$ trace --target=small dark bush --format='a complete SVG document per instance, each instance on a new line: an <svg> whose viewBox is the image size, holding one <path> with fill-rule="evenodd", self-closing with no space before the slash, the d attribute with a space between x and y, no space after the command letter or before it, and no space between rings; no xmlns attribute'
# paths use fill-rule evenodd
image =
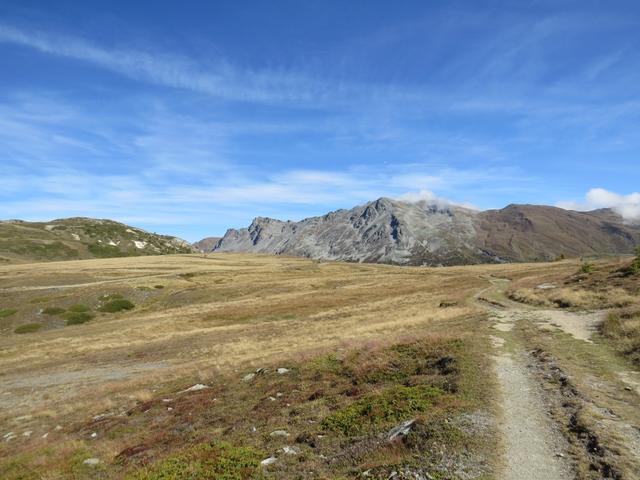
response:
<svg viewBox="0 0 640 480"><path fill-rule="evenodd" d="M64 314L63 317L65 319L68 326L82 324L87 322L94 318L94 314L90 312L75 312L69 311Z"/></svg>
<svg viewBox="0 0 640 480"><path fill-rule="evenodd" d="M163 285L157 284L159 285L154 285L154 288L157 289L163 289L164 287L164 285Z"/></svg>
<svg viewBox="0 0 640 480"><path fill-rule="evenodd" d="M50 315L52 316L59 315L65 312L65 308L55 307L47 307L42 310L42 313L46 315Z"/></svg>
<svg viewBox="0 0 640 480"><path fill-rule="evenodd" d="M16 313L18 311L15 309L8 308L10 309L0 309L0 318L3 318L8 317Z"/></svg>
<svg viewBox="0 0 640 480"><path fill-rule="evenodd" d="M128 300L124 299L117 299L108 302L101 306L98 310L102 312L110 313L114 313L119 312L125 310L131 310L136 306Z"/></svg>
<svg viewBox="0 0 640 480"><path fill-rule="evenodd" d="M39 330L42 326L41 324L35 323L32 323L28 324L22 325L18 327L13 331L17 334L23 334L35 332Z"/></svg>
<svg viewBox="0 0 640 480"><path fill-rule="evenodd" d="M580 272L583 273L587 273L585 274L592 273L594 270L594 266L593 264L588 262L584 262L581 266L580 268Z"/></svg>

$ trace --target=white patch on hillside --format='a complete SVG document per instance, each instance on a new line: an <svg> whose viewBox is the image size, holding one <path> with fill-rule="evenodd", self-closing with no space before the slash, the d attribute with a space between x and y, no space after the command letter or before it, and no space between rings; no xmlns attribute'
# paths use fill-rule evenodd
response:
<svg viewBox="0 0 640 480"><path fill-rule="evenodd" d="M71 234L71 235L76 241L80 241L80 236L78 234L74 233Z"/></svg>
<svg viewBox="0 0 640 480"><path fill-rule="evenodd" d="M141 249L145 248L147 244L147 242L143 241L137 241L137 240L133 242L135 243L136 248Z"/></svg>
<svg viewBox="0 0 640 480"><path fill-rule="evenodd" d="M115 242L112 240L107 241L108 245L114 246L118 246L120 242Z"/></svg>

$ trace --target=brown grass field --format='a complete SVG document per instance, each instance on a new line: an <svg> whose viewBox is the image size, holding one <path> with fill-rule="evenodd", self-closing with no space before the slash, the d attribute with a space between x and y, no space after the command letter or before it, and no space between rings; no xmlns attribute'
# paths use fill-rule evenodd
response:
<svg viewBox="0 0 640 480"><path fill-rule="evenodd" d="M372 478L386 478L400 466L407 472L429 466L435 478L492 478L501 461L495 431L495 381L491 371L491 320L483 304L494 300L483 296L495 278L511 279L522 297L534 285L562 280L575 273L577 262L432 268L320 262L296 258L232 254L181 255L42 263L0 266L0 477L13 479L104 478L358 478L365 472ZM417 425L401 444L380 440L386 431L407 418L417 418ZM135 308L116 312L102 311L115 300L129 300ZM277 455L277 463L261 467L260 460ZM183 391L197 383L210 387L192 392ZM99 465L85 464L87 458L99 459Z"/></svg>

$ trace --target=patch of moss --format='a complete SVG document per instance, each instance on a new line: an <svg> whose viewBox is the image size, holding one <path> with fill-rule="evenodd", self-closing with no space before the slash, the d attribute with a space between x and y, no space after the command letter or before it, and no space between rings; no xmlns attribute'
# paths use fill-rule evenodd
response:
<svg viewBox="0 0 640 480"><path fill-rule="evenodd" d="M159 463L142 469L127 477L130 480L157 480L200 479L235 480L256 479L265 478L260 470L260 462L264 455L250 447L235 447L225 442L201 444L169 458Z"/></svg>
<svg viewBox="0 0 640 480"><path fill-rule="evenodd" d="M9 309L0 309L0 318L5 318L14 315L16 312L17 314L17 309L7 308Z"/></svg>
<svg viewBox="0 0 640 480"><path fill-rule="evenodd" d="M30 324L25 324L18 327L13 331L17 334L21 334L32 333L38 331L42 326L41 324L35 323L28 323Z"/></svg>
<svg viewBox="0 0 640 480"><path fill-rule="evenodd" d="M427 412L444 393L440 388L423 385L412 387L397 385L378 392L368 395L327 417L323 420L322 425L325 429L336 431L348 436L359 435L377 426L405 420L417 414Z"/></svg>
<svg viewBox="0 0 640 480"><path fill-rule="evenodd" d="M136 306L128 300L124 299L116 299L108 302L98 308L99 311L109 313L114 313L119 312L125 310L131 310Z"/></svg>
<svg viewBox="0 0 640 480"><path fill-rule="evenodd" d="M54 316L59 315L67 311L63 308L59 307L47 307L42 310L42 314Z"/></svg>
<svg viewBox="0 0 640 480"><path fill-rule="evenodd" d="M90 312L77 312L69 311L61 316L65 319L68 326L82 324L88 322L96 316Z"/></svg>

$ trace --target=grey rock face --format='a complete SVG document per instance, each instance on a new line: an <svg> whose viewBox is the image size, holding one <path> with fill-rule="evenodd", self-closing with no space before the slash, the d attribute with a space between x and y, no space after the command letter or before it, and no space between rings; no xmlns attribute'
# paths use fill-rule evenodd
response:
<svg viewBox="0 0 640 480"><path fill-rule="evenodd" d="M299 222L283 221L257 217L247 229L230 229L216 246L214 251L267 253L296 255L318 259L405 264L433 263L450 263L450 257L464 255L471 257L477 256L472 241L475 236L474 218L477 212L459 207L407 203L384 198L347 210L339 210L320 217L309 218Z"/></svg>
<svg viewBox="0 0 640 480"><path fill-rule="evenodd" d="M640 243L640 228L624 224L621 217L610 211L601 211L581 213L543 206L509 206L504 209L481 212L452 205L404 202L385 198L380 199L348 210L338 210L319 217L313 217L296 222L257 217L248 228L228 230L212 250L218 252L243 252L296 255L315 259L386 263L405 265L453 265L510 261L550 260L561 255L573 256L602 253L630 253L635 245Z"/></svg>

